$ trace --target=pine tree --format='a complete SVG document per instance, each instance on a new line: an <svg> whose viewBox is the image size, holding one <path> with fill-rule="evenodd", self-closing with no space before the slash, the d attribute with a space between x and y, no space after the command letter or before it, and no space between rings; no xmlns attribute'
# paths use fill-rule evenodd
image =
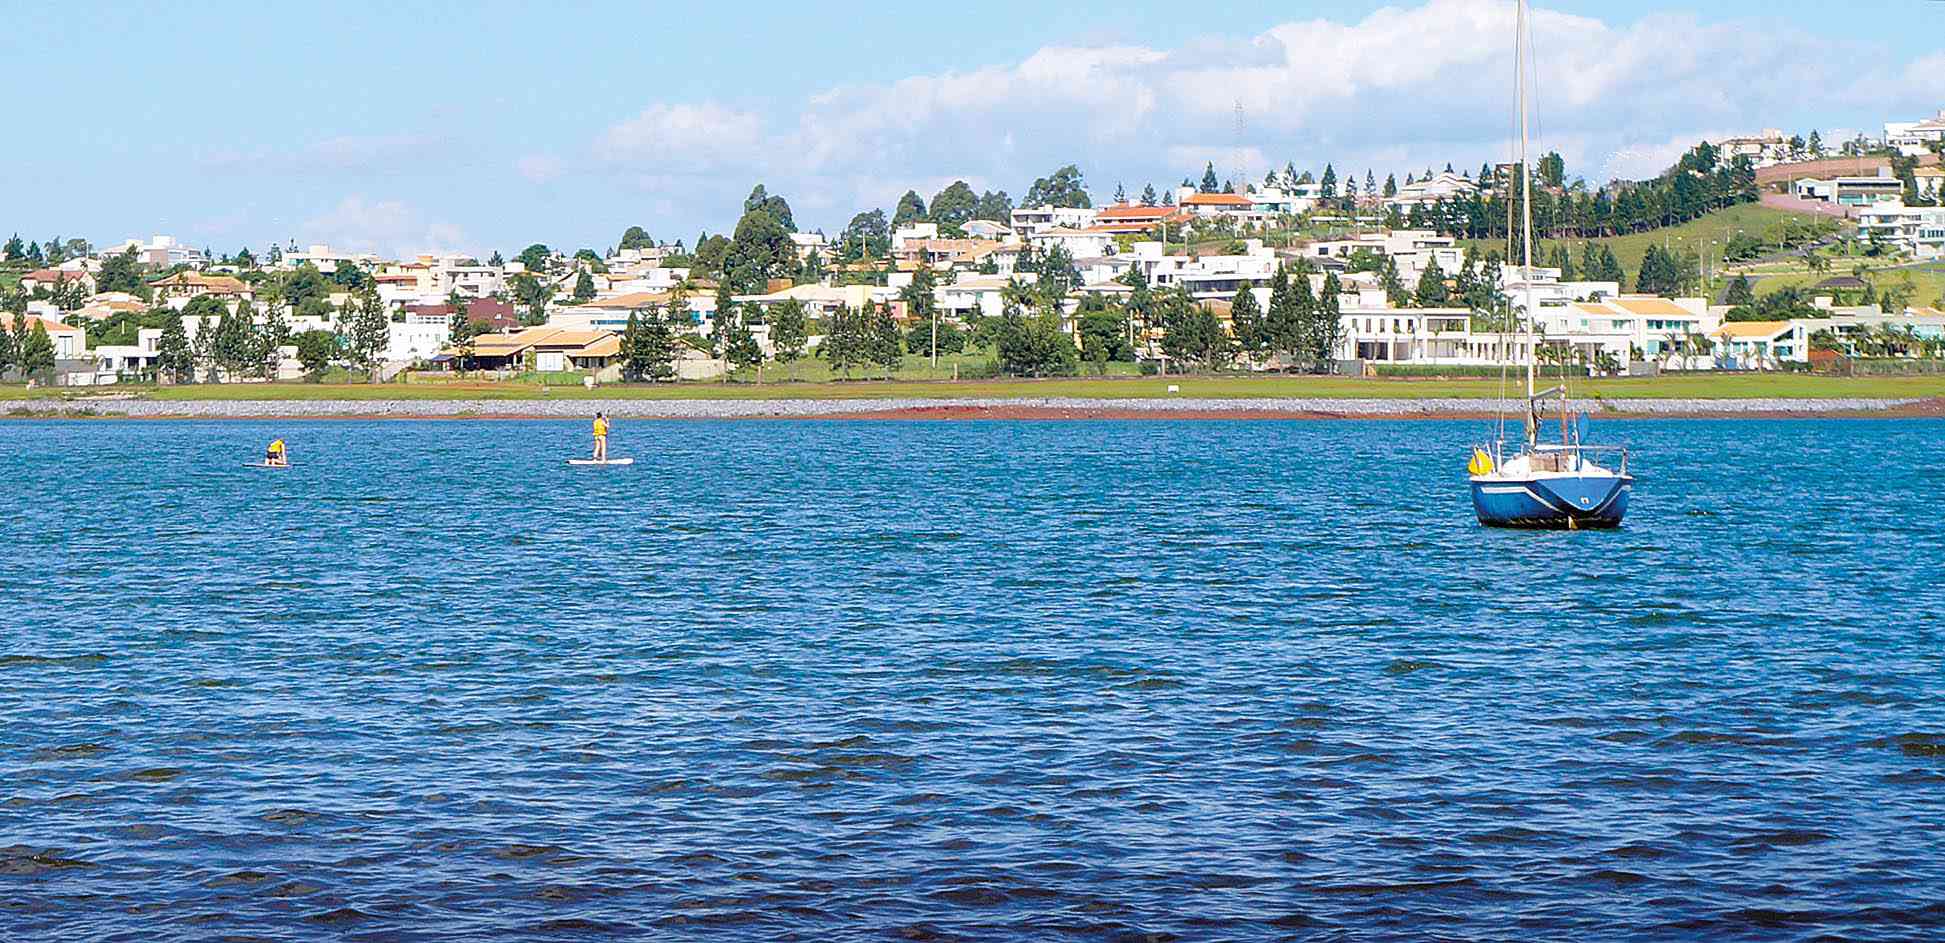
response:
<svg viewBox="0 0 1945 943"><path fill-rule="evenodd" d="M776 359L788 366L803 355L808 337L808 328L806 314L801 303L794 298L776 307L770 315L771 337Z"/></svg>
<svg viewBox="0 0 1945 943"><path fill-rule="evenodd" d="M1114 195L1114 203L1117 205L1123 205L1127 203L1127 195L1124 185L1118 182Z"/></svg>
<svg viewBox="0 0 1945 943"><path fill-rule="evenodd" d="M732 364L741 367L752 367L756 369L758 383L762 383L762 369L763 355L761 347L750 328L746 318L737 317L725 345L725 355Z"/></svg>
<svg viewBox="0 0 1945 943"><path fill-rule="evenodd" d="M1751 283L1746 274L1739 274L1736 279L1732 281L1725 295L1724 303L1730 306L1745 306L1754 305L1756 301Z"/></svg>
<svg viewBox="0 0 1945 943"><path fill-rule="evenodd" d="M290 343L291 333L289 325L284 318L278 305L270 305L261 324L256 325L254 344L257 356L258 369L264 378L273 380L277 378L282 361L282 348Z"/></svg>
<svg viewBox="0 0 1945 943"><path fill-rule="evenodd" d="M1444 281L1444 276L1435 258L1429 259L1417 285L1414 300L1417 307L1437 307L1445 305L1449 300L1449 290Z"/></svg>
<svg viewBox="0 0 1945 943"><path fill-rule="evenodd" d="M156 369L166 383L196 383L196 360L189 353L189 334L183 330L183 320L171 311L169 318L161 324L161 340L156 341Z"/></svg>
<svg viewBox="0 0 1945 943"><path fill-rule="evenodd" d="M1220 188L1220 183L1213 169L1213 162L1205 164L1205 171L1199 188L1201 193L1210 194L1218 192Z"/></svg>
<svg viewBox="0 0 1945 943"><path fill-rule="evenodd" d="M1140 203L1144 206L1152 207L1157 205L1157 195L1155 189L1151 183L1144 187Z"/></svg>
<svg viewBox="0 0 1945 943"><path fill-rule="evenodd" d="M1395 197L1398 192L1398 185L1394 174L1388 173L1387 177L1383 186L1382 195L1387 198Z"/></svg>
<svg viewBox="0 0 1945 943"><path fill-rule="evenodd" d="M1603 245L1601 251L1600 265L1602 276L1600 280L1614 282L1618 285L1626 283L1626 273L1609 246Z"/></svg>
<svg viewBox="0 0 1945 943"><path fill-rule="evenodd" d="M1604 271L1599 245L1590 241L1583 244L1580 268L1586 279L1594 281L1603 280Z"/></svg>
<svg viewBox="0 0 1945 943"><path fill-rule="evenodd" d="M1238 351L1246 358L1251 358L1265 347L1264 319L1253 290L1246 284L1239 288L1232 301L1231 324Z"/></svg>
<svg viewBox="0 0 1945 943"><path fill-rule="evenodd" d="M1333 166L1328 163L1319 182L1319 195L1326 200L1334 199L1337 194L1337 187L1338 179Z"/></svg>
<svg viewBox="0 0 1945 943"><path fill-rule="evenodd" d="M36 319L33 323L31 331L18 346L18 356L19 368L23 376L32 376L52 370L56 364L56 351L43 321Z"/></svg>
<svg viewBox="0 0 1945 943"><path fill-rule="evenodd" d="M1335 357L1336 347L1341 335L1340 304L1341 284L1335 272L1329 272L1326 276L1312 316L1309 337L1313 362L1320 373L1327 371Z"/></svg>
<svg viewBox="0 0 1945 943"><path fill-rule="evenodd" d="M865 337L870 361L884 368L887 381L892 378L902 356L902 339L888 305L873 305L870 309L870 316L866 326L867 332Z"/></svg>
<svg viewBox="0 0 1945 943"><path fill-rule="evenodd" d="M1394 307L1406 307L1411 303L1412 297L1403 284L1394 258L1387 255L1381 274L1381 284L1386 294L1388 303Z"/></svg>
<svg viewBox="0 0 1945 943"><path fill-rule="evenodd" d="M578 273L572 292L572 296L575 301L583 303L593 300L596 295L596 289L590 273L584 268Z"/></svg>

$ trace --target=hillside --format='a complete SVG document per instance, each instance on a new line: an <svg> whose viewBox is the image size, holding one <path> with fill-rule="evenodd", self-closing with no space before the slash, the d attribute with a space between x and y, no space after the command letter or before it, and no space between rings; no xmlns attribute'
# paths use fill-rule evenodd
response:
<svg viewBox="0 0 1945 943"><path fill-rule="evenodd" d="M1777 241L1781 225L1792 222L1813 225L1829 222L1810 215L1777 210L1755 203L1746 203L1707 214L1686 224L1646 232L1593 240L1611 248L1630 279L1637 274L1649 246L1658 245L1671 249L1690 249L1707 255L1712 269L1720 266L1723 246L1728 237L1739 231L1761 236L1767 232L1766 241ZM1568 239L1542 242L1540 251L1549 256L1556 245L1566 244L1578 263L1584 240ZM1476 246L1480 252L1496 249L1504 252L1504 243L1487 240L1465 240L1461 244Z"/></svg>

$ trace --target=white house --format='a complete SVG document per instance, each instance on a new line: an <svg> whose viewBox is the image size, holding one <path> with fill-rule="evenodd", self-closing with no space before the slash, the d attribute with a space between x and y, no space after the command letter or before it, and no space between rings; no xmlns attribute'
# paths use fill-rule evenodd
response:
<svg viewBox="0 0 1945 943"><path fill-rule="evenodd" d="M1808 362L1810 329L1806 320L1785 321L1731 322L1724 324L1710 335L1717 343L1716 358L1719 365L1727 369L1774 369L1784 362Z"/></svg>
<svg viewBox="0 0 1945 943"><path fill-rule="evenodd" d="M1044 205L1037 207L1022 207L1014 210L1011 215L1011 227L1021 238L1029 238L1035 233L1050 229L1080 229L1093 226L1098 211L1090 208L1067 208Z"/></svg>
<svg viewBox="0 0 1945 943"><path fill-rule="evenodd" d="M1945 139L1945 109L1931 117L1917 121L1899 122L1887 122L1884 126L1884 138L1886 146L1897 150L1905 156L1917 156L1930 152L1930 144Z"/></svg>
<svg viewBox="0 0 1945 943"><path fill-rule="evenodd" d="M1867 240L1874 238L1924 259L1936 258L1945 253L1945 207L1908 207L1900 200L1891 200L1871 205L1860 210L1857 217L1859 236Z"/></svg>
<svg viewBox="0 0 1945 943"><path fill-rule="evenodd" d="M1893 176L1889 167L1883 167L1875 176L1844 176L1829 178L1804 178L1792 182L1792 193L1800 199L1828 202L1846 206L1865 206L1873 203L1902 200L1903 182Z"/></svg>
<svg viewBox="0 0 1945 943"><path fill-rule="evenodd" d="M1467 176L1448 170L1402 186L1398 190L1396 196L1384 198L1385 206L1402 214L1407 213L1415 206L1429 207L1442 200L1447 201L1468 197L1479 192L1479 186Z"/></svg>

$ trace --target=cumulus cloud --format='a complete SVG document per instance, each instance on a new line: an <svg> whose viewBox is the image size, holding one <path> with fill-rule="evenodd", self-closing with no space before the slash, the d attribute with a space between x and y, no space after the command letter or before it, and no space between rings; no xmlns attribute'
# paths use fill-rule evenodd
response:
<svg viewBox="0 0 1945 943"><path fill-rule="evenodd" d="M763 143L763 123L755 114L708 102L697 104L656 104L608 128L596 142L595 156L611 163L650 168L662 172L706 172L732 165L745 165L762 156L757 152Z"/></svg>
<svg viewBox="0 0 1945 943"><path fill-rule="evenodd" d="M360 252L367 251L403 257L423 252L463 251L464 233L456 225L428 219L417 209L397 200L372 200L356 195L345 198L333 207L306 221L299 227L299 242L327 244L335 249Z"/></svg>
<svg viewBox="0 0 1945 943"><path fill-rule="evenodd" d="M1355 21L1313 19L1279 24L1256 35L1217 35L1166 48L1137 45L1050 45L1014 62L828 89L782 106L795 117L777 121L717 104L655 104L605 130L593 152L620 173L749 175L761 177L775 193L809 192L847 218L842 194L884 200L945 172L997 181L1017 197L1029 181L1064 163L1078 163L1101 196L1116 182L1170 184L1212 162L1227 175L1240 152L1251 176L1290 160L1314 172L1331 160L1341 172L1404 173L1449 162L1465 167L1506 159L1513 131L1513 0L1428 0L1420 5L1383 7ZM1871 94L1902 77L1922 88L1945 83L1945 66L1920 62L1872 67L1870 53L1776 22L1711 24L1686 15L1652 15L1624 25L1542 8L1533 12L1535 147L1562 151L1571 172L1595 180L1653 174L1704 136L1785 124L1802 111L1804 89L1817 89L1819 105L1834 109L1895 107Z"/></svg>

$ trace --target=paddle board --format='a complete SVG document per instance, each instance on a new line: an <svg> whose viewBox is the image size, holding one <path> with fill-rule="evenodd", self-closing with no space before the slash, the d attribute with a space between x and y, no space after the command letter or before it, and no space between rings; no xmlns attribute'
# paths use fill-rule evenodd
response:
<svg viewBox="0 0 1945 943"><path fill-rule="evenodd" d="M634 458L620 458L601 461L589 459L572 459L566 461L569 466L628 466L634 463Z"/></svg>
<svg viewBox="0 0 1945 943"><path fill-rule="evenodd" d="M246 463L244 467L249 468L272 469L286 469L292 467L288 464L276 465L265 462L256 462L252 463Z"/></svg>

